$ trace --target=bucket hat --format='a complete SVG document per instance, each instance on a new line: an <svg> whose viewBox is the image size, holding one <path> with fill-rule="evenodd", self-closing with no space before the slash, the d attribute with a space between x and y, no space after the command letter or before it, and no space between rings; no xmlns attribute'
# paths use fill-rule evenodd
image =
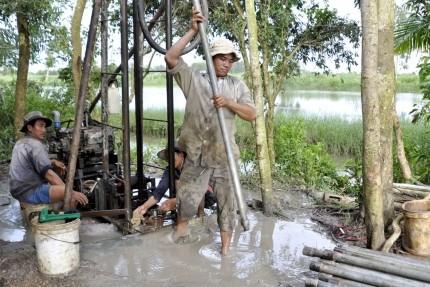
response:
<svg viewBox="0 0 430 287"><path fill-rule="evenodd" d="M169 148L168 147L168 143L167 143L165 148L157 152L157 156L161 159L167 161L168 159L168 152ZM178 147L178 142L179 141L175 140L174 147L174 151L176 152L180 152L184 153L184 151L180 150Z"/></svg>
<svg viewBox="0 0 430 287"><path fill-rule="evenodd" d="M46 117L44 117L42 113L38 111L34 111L27 113L25 117L24 118L24 123L21 129L19 130L22 132L27 132L27 125L32 123L40 119L44 120L46 124L46 127L50 127L52 124L52 120Z"/></svg>
<svg viewBox="0 0 430 287"><path fill-rule="evenodd" d="M233 43L229 40L224 38L222 38L213 42L211 46L210 47L210 53L211 57L212 57L219 54L232 54L235 56L234 57L233 61L236 62L240 60L240 58L234 47Z"/></svg>

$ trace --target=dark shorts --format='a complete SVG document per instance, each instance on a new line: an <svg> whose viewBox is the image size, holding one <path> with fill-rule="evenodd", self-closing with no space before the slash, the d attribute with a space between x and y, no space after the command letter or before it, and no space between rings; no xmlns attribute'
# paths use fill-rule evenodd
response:
<svg viewBox="0 0 430 287"><path fill-rule="evenodd" d="M220 168L206 168L199 166L195 166L194 163L186 159L185 163L179 182L179 189L177 193L179 211L179 215L182 219L189 220L197 214L198 207L206 192L209 180L211 177L215 183L217 206L217 220L221 231L233 231L236 220L236 208L234 188L231 179L230 171L228 167Z"/></svg>
<svg viewBox="0 0 430 287"><path fill-rule="evenodd" d="M50 200L49 193L50 185L48 184L43 184L34 191L25 201L25 203L32 204L47 204L51 203L51 198Z"/></svg>

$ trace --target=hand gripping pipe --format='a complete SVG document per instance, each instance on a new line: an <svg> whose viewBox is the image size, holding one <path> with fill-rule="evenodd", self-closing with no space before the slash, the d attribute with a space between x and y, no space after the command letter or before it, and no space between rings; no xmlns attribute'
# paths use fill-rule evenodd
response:
<svg viewBox="0 0 430 287"><path fill-rule="evenodd" d="M239 210L239 214L241 219L241 224L246 232L249 230L249 223L246 218L244 202L238 177L236 166L230 145L228 132L225 125L225 119L224 115L223 108L218 108L217 111L219 121L223 138L229 165L234 187L235 194ZM217 80L212 60L211 59L207 37L204 23L198 23L199 32L205 55L206 62L211 84L213 95L219 95ZM196 10L202 11L199 0L193 0L193 4Z"/></svg>

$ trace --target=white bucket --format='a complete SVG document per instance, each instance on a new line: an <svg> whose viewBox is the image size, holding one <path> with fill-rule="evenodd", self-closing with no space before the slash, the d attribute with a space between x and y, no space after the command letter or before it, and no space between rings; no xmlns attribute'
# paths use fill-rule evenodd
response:
<svg viewBox="0 0 430 287"><path fill-rule="evenodd" d="M80 265L79 227L81 222L79 218L73 220L67 223L63 220L59 220L42 223L39 222L39 217L34 217L31 222L35 240L37 258L39 271L45 275L54 276L62 276L69 275L75 271Z"/></svg>
<svg viewBox="0 0 430 287"><path fill-rule="evenodd" d="M52 210L54 207L54 205L52 204L30 204L22 202L20 202L20 207L22 212L22 216L24 219L27 226L31 226L31 220L30 216L32 212L40 212L42 209L47 208L48 210Z"/></svg>

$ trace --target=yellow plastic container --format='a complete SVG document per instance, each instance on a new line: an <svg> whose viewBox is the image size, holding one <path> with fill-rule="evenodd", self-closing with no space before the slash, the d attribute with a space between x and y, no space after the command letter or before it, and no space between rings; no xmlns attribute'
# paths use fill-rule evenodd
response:
<svg viewBox="0 0 430 287"><path fill-rule="evenodd" d="M404 215L404 234L402 240L402 245L405 250L410 253L414 255L423 256L430 256L430 200L414 200L403 203L402 207Z"/></svg>

